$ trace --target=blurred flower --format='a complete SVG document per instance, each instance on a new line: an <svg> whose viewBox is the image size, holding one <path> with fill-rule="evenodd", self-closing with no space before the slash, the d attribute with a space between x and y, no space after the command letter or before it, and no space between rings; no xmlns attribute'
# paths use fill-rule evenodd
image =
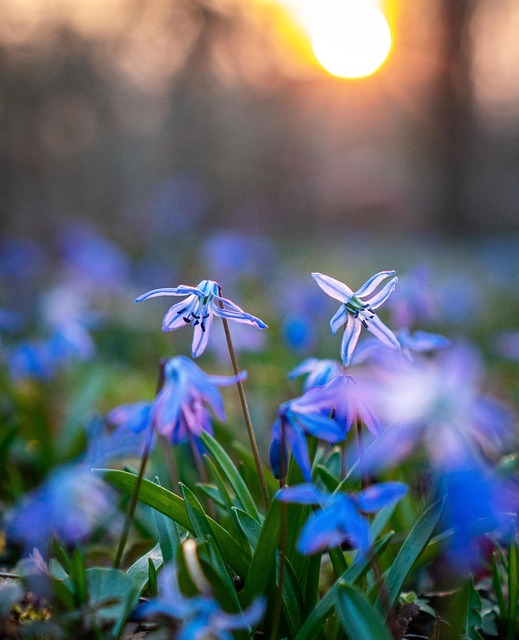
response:
<svg viewBox="0 0 519 640"><path fill-rule="evenodd" d="M467 456L473 456L475 451L496 452L505 437L510 433L511 415L505 406L489 396L481 395L484 371L479 353L472 347L462 344L440 353L435 359L420 361L420 366L413 366L397 371L379 370L372 392L379 414L389 426L380 437L366 452L366 459L370 459L375 466L389 466L409 455L420 444L425 444L434 464L444 468L451 468L463 463Z"/></svg>
<svg viewBox="0 0 519 640"><path fill-rule="evenodd" d="M158 596L138 609L138 617L145 616L168 618L175 623L176 631L178 622L183 626L175 633L176 640L202 640L209 637L221 640L233 640L232 630L247 629L252 626L256 625L262 618L265 609L264 605L260 600L256 600L246 609L242 612L236 613L228 613L221 609L221 605L212 597L208 595L196 595L190 598L185 596L180 589L178 578L178 571L175 565L166 565L158 576Z"/></svg>
<svg viewBox="0 0 519 640"><path fill-rule="evenodd" d="M515 360L519 361L519 331L511 331L503 332L494 337L494 346L498 354L504 358L511 360Z"/></svg>
<svg viewBox="0 0 519 640"><path fill-rule="evenodd" d="M164 362L162 366L164 379L162 387L152 402L142 402L116 407L107 416L108 422L133 433L141 433L146 431L146 438L152 438L154 431L167 437L174 444L189 441L190 438L198 438L204 430L213 433L210 409L221 422L226 420L223 399L217 387L230 385L246 378L246 372L241 372L237 377L219 376L205 374L197 365L184 356L178 356Z"/></svg>
<svg viewBox="0 0 519 640"><path fill-rule="evenodd" d="M325 549L339 546L345 542L358 549L362 555L370 548L369 523L365 515L375 513L388 504L400 500L407 492L407 486L399 482L386 482L372 485L355 495L338 492L330 495L322 492L312 484L303 484L281 489L276 496L279 500L292 503L320 505L322 509L311 514L302 529L298 542L298 550L304 554L312 554Z"/></svg>
<svg viewBox="0 0 519 640"><path fill-rule="evenodd" d="M308 374L304 384L304 390L306 391L315 386L321 386L325 384L343 373L343 365L339 362L334 360L324 359L310 358L303 361L288 374L289 379Z"/></svg>
<svg viewBox="0 0 519 640"><path fill-rule="evenodd" d="M261 277L266 278L274 263L274 253L272 244L268 239L258 234L248 234L230 230L222 230L216 232L202 244L201 251L210 271L227 283L231 283L239 277L247 276L256 278Z"/></svg>
<svg viewBox="0 0 519 640"><path fill-rule="evenodd" d="M380 423L371 406L369 394L362 381L357 382L351 375L339 375L322 387L314 387L304 394L300 400L307 406L313 407L314 411L320 411L322 415L329 415L341 429L340 441L344 440L357 419L363 422L373 435L379 435L382 431Z"/></svg>
<svg viewBox="0 0 519 640"><path fill-rule="evenodd" d="M359 343L351 361L353 365L361 364L369 360L373 360L378 364L390 368L397 369L405 366L414 360L416 354L430 353L451 346L451 341L442 335L418 330L412 333L405 329L401 329L395 334L401 346L401 350L390 349L379 341L375 339L368 338Z"/></svg>
<svg viewBox="0 0 519 640"><path fill-rule="evenodd" d="M439 303L439 290L435 289L435 281L432 271L425 266L419 266L412 271L400 277L398 289L388 303L392 325L408 329L417 322L422 323L437 320L440 314Z"/></svg>
<svg viewBox="0 0 519 640"><path fill-rule="evenodd" d="M481 540L483 535L493 532L506 540L514 530L513 524L517 519L517 486L515 492L487 468L480 464L475 460L468 460L466 464L458 468L449 468L441 475L438 488L440 495L445 497L443 516L452 533L447 551L450 565L455 567L456 572L473 570L485 562L481 555Z"/></svg>
<svg viewBox="0 0 519 640"><path fill-rule="evenodd" d="M63 263L67 275L77 286L94 288L102 286L104 291L109 288L114 289L119 287L126 281L129 271L129 262L123 251L108 239L98 234L94 227L87 224L79 224L69 226L61 232L59 240Z"/></svg>
<svg viewBox="0 0 519 640"><path fill-rule="evenodd" d="M395 271L384 271L374 275L356 291L354 292L346 285L328 276L318 273L311 274L315 281L324 292L343 303L330 321L330 326L334 336L341 325L345 325L341 346L341 356L344 366L348 365L358 340L362 325L366 328L385 344L390 347L396 349L400 348L399 342L391 331L375 314L374 310L384 303L392 293L398 280L397 276L393 278L376 294L376 289L386 278L394 275Z"/></svg>
<svg viewBox="0 0 519 640"><path fill-rule="evenodd" d="M38 548L44 551L52 536L57 536L64 544L74 544L84 541L92 531L111 511L112 501L108 486L81 464L71 464L54 470L40 487L24 498L14 510L8 515L7 530L9 536L21 542L26 549Z"/></svg>
<svg viewBox="0 0 519 640"><path fill-rule="evenodd" d="M160 296L188 296L185 300L173 305L164 317L162 331L171 331L188 324L194 327L194 333L192 345L192 356L195 358L202 354L206 347L214 316L223 318L250 325L255 325L262 329L268 327L261 320L245 312L231 301L219 295L219 284L210 280L202 280L197 287L184 285L174 288L163 288L150 291L136 298L135 302L140 302L149 298Z"/></svg>
<svg viewBox="0 0 519 640"><path fill-rule="evenodd" d="M52 379L56 371L55 363L51 356L48 343L41 341L27 341L18 344L10 348L6 349L6 354L7 362L11 378L16 381L30 379L34 379L44 381Z"/></svg>
<svg viewBox="0 0 519 640"><path fill-rule="evenodd" d="M308 398L308 392L303 396L284 403L279 408L277 417L272 428L272 440L270 448L270 458L272 470L275 477L280 477L282 463L286 463L288 459L286 443L290 445L294 459L300 468L306 481L311 482L311 468L306 437L307 433L332 444L340 441L344 438L343 431L339 425L329 417L322 415L322 408L312 397Z"/></svg>
<svg viewBox="0 0 519 640"><path fill-rule="evenodd" d="M305 275L304 279L297 273L288 272L280 281L274 281L268 296L275 303L280 305L277 311L281 321L282 336L287 346L296 353L312 353L316 345L318 335L317 328L322 309L322 296L313 284Z"/></svg>
<svg viewBox="0 0 519 640"><path fill-rule="evenodd" d="M266 332L251 332L246 325L238 324L233 329L232 336L233 348L237 354L244 353L259 353L265 348L267 341L267 336ZM212 325L212 339L207 348L212 353L220 360L229 361L229 351L223 325L220 323Z"/></svg>
<svg viewBox="0 0 519 640"><path fill-rule="evenodd" d="M126 405L111 412L107 417L107 422L111 425L116 425L115 429L108 430L104 420L95 417L87 427L87 448L85 454L85 466L92 468L106 467L113 460L130 457L142 456L148 436L153 437L151 430L145 430L147 423L137 428L132 425L129 415L131 411L131 405ZM139 405L145 405L148 410L141 413L149 413L149 403L135 403Z"/></svg>

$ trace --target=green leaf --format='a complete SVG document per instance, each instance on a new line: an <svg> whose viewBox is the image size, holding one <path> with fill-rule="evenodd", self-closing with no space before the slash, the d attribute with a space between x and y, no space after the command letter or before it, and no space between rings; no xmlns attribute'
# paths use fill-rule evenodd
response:
<svg viewBox="0 0 519 640"><path fill-rule="evenodd" d="M211 524L200 503L192 491L186 486L181 483L179 485L183 494L187 511L198 539L207 543L211 558L212 567L219 578L220 582L218 592L225 590L226 599L228 604L232 606L232 611L240 611L240 606L239 601L224 558L217 541L215 540Z"/></svg>
<svg viewBox="0 0 519 640"><path fill-rule="evenodd" d="M387 574L385 581L385 587L387 599L387 604L392 608L397 600L406 579L412 569L414 564L424 550L432 535L439 521L443 507L443 502L437 501L426 510L415 524L407 538L398 553L392 565ZM386 598L382 599L380 592L374 605L378 611L383 611L386 602Z"/></svg>
<svg viewBox="0 0 519 640"><path fill-rule="evenodd" d="M197 486L204 495L208 498L216 505L223 508L227 508L227 505L222 496L218 488L213 485L214 484L197 483Z"/></svg>
<svg viewBox="0 0 519 640"><path fill-rule="evenodd" d="M95 609L95 617L100 623L107 621L116 623L112 633L113 637L117 637L120 631L124 625L131 610L137 604L139 593L131 579L124 572L117 569L105 568L88 568L86 572L90 608Z"/></svg>
<svg viewBox="0 0 519 640"><path fill-rule="evenodd" d="M233 506L233 511L239 524L239 525L251 547L255 548L261 531L261 525L250 515L244 511Z"/></svg>
<svg viewBox="0 0 519 640"><path fill-rule="evenodd" d="M248 574L247 574L243 596L244 606L248 606L256 595L260 595L264 594L268 580L275 568L275 563L276 553L280 535L281 517L281 504L278 500L273 500L263 523L253 555Z"/></svg>
<svg viewBox="0 0 519 640"><path fill-rule="evenodd" d="M227 481L231 487L241 508L259 521L260 519L259 513L255 503L243 479L230 458L221 446L208 432L204 431L201 435L201 439L213 458L214 461L219 468L223 476Z"/></svg>
<svg viewBox="0 0 519 640"><path fill-rule="evenodd" d="M296 637L295 640L312 640L318 637L327 618L335 603L336 594L340 584L344 583L352 583L359 579L368 569L370 565L371 559L374 555L381 555L395 534L391 531L385 537L375 544L371 552L362 557L355 560L341 577L332 586L324 595L314 608L303 624Z"/></svg>
<svg viewBox="0 0 519 640"><path fill-rule="evenodd" d="M449 626L445 633L447 640L482 640L482 636L477 629L482 627L482 602L481 597L474 587L472 576L451 599L448 614Z"/></svg>
<svg viewBox="0 0 519 640"><path fill-rule="evenodd" d="M294 637L301 626L301 614L303 607L303 603L302 596L294 569L288 560L289 559L285 559L285 572L283 580L282 595L282 601L283 611L291 632ZM276 568L276 578L279 572L280 558L278 553Z"/></svg>
<svg viewBox="0 0 519 640"><path fill-rule="evenodd" d="M382 532L384 528L389 521L397 506L398 502L394 502L384 506L375 516L370 527L370 534L371 540L376 540Z"/></svg>
<svg viewBox="0 0 519 640"><path fill-rule="evenodd" d="M392 640L392 636L389 632L381 615L373 606L365 594L355 585L351 585L341 581L338 587L336 595L336 609L343 629L350 640Z"/></svg>
<svg viewBox="0 0 519 640"><path fill-rule="evenodd" d="M194 528L188 516L183 499L168 490L143 478L139 492L139 498L143 503L148 505L172 519L186 529L194 533ZM215 521L208 517L212 532L221 549L227 563L234 568L237 573L245 579L250 566L250 553L248 549L236 542L229 532ZM95 471L101 475L106 482L132 496L135 487L136 476L120 470L99 469Z"/></svg>
<svg viewBox="0 0 519 640"><path fill-rule="evenodd" d="M161 551L164 564L167 564L175 558L177 550L181 542L179 533L176 525L174 521L163 514L154 509L152 509L153 518L157 532ZM155 482L159 486L161 485L156 478Z"/></svg>
<svg viewBox="0 0 519 640"><path fill-rule="evenodd" d="M509 603L508 620L507 639L511 640L516 637L515 632L517 624L518 601L519 593L519 558L517 541L514 535L510 543L508 559L508 593Z"/></svg>
<svg viewBox="0 0 519 640"><path fill-rule="evenodd" d="M157 570L161 567L163 562L162 555L159 544L156 544L152 549L137 560L134 564L130 566L126 572L126 575L131 579L140 595L144 590L148 584L149 572L149 560L153 561L154 565Z"/></svg>
<svg viewBox="0 0 519 640"><path fill-rule="evenodd" d="M336 490L339 483L336 477L330 472L328 468L321 464L315 465L315 473L316 479L321 481L324 485L326 489L329 493L333 493Z"/></svg>
<svg viewBox="0 0 519 640"><path fill-rule="evenodd" d="M150 556L148 559L148 573L149 595L150 598L156 598L158 593L157 582L157 571L153 561Z"/></svg>

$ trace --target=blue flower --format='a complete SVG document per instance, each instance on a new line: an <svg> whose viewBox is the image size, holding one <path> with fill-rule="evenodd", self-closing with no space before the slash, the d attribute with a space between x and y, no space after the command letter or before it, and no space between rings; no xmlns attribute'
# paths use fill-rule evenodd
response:
<svg viewBox="0 0 519 640"><path fill-rule="evenodd" d="M450 562L457 570L473 570L485 563L481 553L482 535L491 533L503 541L514 535L517 518L518 488L514 481L508 482L496 475L494 471L470 457L463 466L449 469L440 475L438 490L440 496L445 497L443 516L446 526L452 530L452 535L448 540L447 554Z"/></svg>
<svg viewBox="0 0 519 640"><path fill-rule="evenodd" d="M331 319L330 326L334 336L341 325L345 325L341 346L341 356L344 366L348 365L359 338L362 325L376 336L381 342L394 349L400 349L400 344L390 329L379 319L374 310L383 304L391 294L396 286L398 278L394 277L376 293L378 286L387 278L394 275L395 271L384 271L374 275L356 291L354 292L345 284L329 276L318 273L312 273L313 278L322 290L330 296L342 303L335 315Z"/></svg>
<svg viewBox="0 0 519 640"><path fill-rule="evenodd" d="M270 449L270 458L273 474L279 478L281 474L281 463L287 461L286 442L290 447L294 458L301 470L306 481L311 482L311 468L306 437L309 434L333 444L342 440L344 436L343 430L335 421L323 414L320 406L313 397L306 395L282 404L278 412L277 418L272 428L272 441Z"/></svg>
<svg viewBox="0 0 519 640"><path fill-rule="evenodd" d="M241 629L247 630L258 623L264 614L264 604L257 599L246 609L242 612L236 613L228 613L222 610L221 606L211 595L197 595L188 599L181 591L178 580L178 572L175 565L168 565L163 568L158 578L158 597L138 609L139 616L161 617L165 619L171 619L177 629L178 620L183 624L175 637L179 640L202 640L207 637L216 638L220 640L232 640L233 636L231 631Z"/></svg>
<svg viewBox="0 0 519 640"><path fill-rule="evenodd" d="M292 378L303 375L308 374L304 386L304 390L307 391L313 387L318 386L322 386L343 373L343 367L341 363L335 360L327 359L308 358L303 361L288 374L288 378Z"/></svg>
<svg viewBox="0 0 519 640"><path fill-rule="evenodd" d="M365 514L375 513L386 505L401 499L407 492L407 486L399 482L387 482L372 485L355 495L338 492L330 495L323 492L312 484L303 484L282 489L277 493L277 498L282 501L293 503L319 505L322 509L312 513L302 528L298 543L298 549L303 554L309 555L328 548L334 548L346 542L363 554L368 550L372 542L369 533L369 524Z"/></svg>
<svg viewBox="0 0 519 640"><path fill-rule="evenodd" d="M172 331L187 324L195 328L192 345L192 356L196 358L202 354L206 347L214 315L223 318L250 325L255 325L262 329L268 326L258 318L247 313L231 301L219 295L219 286L217 282L209 280L202 280L197 287L184 285L174 288L163 288L150 291L136 298L134 302L140 302L149 298L160 296L187 296L186 299L172 306L166 314L163 321L162 331Z"/></svg>
<svg viewBox="0 0 519 640"><path fill-rule="evenodd" d="M204 430L212 433L210 409L219 420L226 421L223 399L217 387L234 384L238 380L242 380L247 376L245 371L234 377L209 375L203 372L194 362L183 356L179 356L166 360L163 364L164 383L153 402L142 402L116 407L107 416L108 421L135 433L140 433L147 429L147 437L151 437L155 431L167 437L174 444L188 441L192 437L198 438Z"/></svg>
<svg viewBox="0 0 519 640"><path fill-rule="evenodd" d="M70 464L54 470L41 486L24 498L8 517L7 531L9 536L23 543L28 550L37 547L44 550L53 535L66 544L73 544L84 541L94 528L98 524L112 512L112 495L107 486L101 479L92 474L84 464Z"/></svg>

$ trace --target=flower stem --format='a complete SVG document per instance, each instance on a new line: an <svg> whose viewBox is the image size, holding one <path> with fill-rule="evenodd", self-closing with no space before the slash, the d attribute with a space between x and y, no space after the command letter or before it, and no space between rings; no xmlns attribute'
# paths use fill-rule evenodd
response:
<svg viewBox="0 0 519 640"><path fill-rule="evenodd" d="M126 543L128 538L129 530L135 511L139 493L148 459L150 454L153 441L153 433L147 435L133 494L126 516L112 568L119 568ZM156 396L164 384L164 368L165 360L161 360L157 385ZM153 425L151 425L149 430L153 430Z"/></svg>
<svg viewBox="0 0 519 640"><path fill-rule="evenodd" d="M143 453L131 501L126 516L113 565L115 569L119 568L128 536L129 530L136 506L139 492L150 451L150 444L151 438L146 442L146 447Z"/></svg>
<svg viewBox="0 0 519 640"><path fill-rule="evenodd" d="M237 386L241 405L244 416L252 452L254 458L263 499L266 509L268 509L270 503L270 499L265 478L263 471L262 464L249 410L242 381L238 379ZM231 337L227 319L222 317L222 321L234 374L238 376L240 373L237 360ZM219 292L221 296L221 288Z"/></svg>

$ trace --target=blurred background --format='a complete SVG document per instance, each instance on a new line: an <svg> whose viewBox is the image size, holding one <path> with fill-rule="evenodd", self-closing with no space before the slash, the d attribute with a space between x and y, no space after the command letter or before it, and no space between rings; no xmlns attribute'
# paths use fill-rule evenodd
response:
<svg viewBox="0 0 519 640"><path fill-rule="evenodd" d="M328 336L327 315L335 310L310 279L311 270L328 273L357 287L376 271L393 268L399 273L401 297L412 307L424 296L434 298L438 314L421 318L433 329L481 335L518 329L519 302L513 294L519 282L519 4L512 0L101 0L0 0L0 328L8 359L21 376L51 376L33 342L27 355L13 357L11 347L23 335L46 340L57 331L74 357L89 358L94 349L87 332L112 325L115 329L96 336L105 355L157 361L154 354L189 351L189 332L166 336L165 347L152 346L149 333L158 330L167 301L132 306L133 297L152 288L219 279L226 294L270 323L270 334L245 332L240 347L254 353L280 340L299 357L326 343L324 355L334 356L338 344ZM500 305L487 301L490 289Z"/></svg>
<svg viewBox="0 0 519 640"><path fill-rule="evenodd" d="M385 62L368 77L349 79L334 77L317 61L310 42L312 21L325 11L326 1L295 0L0 0L0 168L2 233L9 237L26 235L50 242L65 222L90 221L125 248L135 252L195 242L212 227L266 234L276 240L356 233L415 234L439 233L452 237L491 232L516 233L519 227L519 7L515 0L357 0L360 5L372 4L382 12L391 30L392 48ZM362 37L370 47L373 38L368 28Z"/></svg>
<svg viewBox="0 0 519 640"><path fill-rule="evenodd" d="M269 432L278 404L299 393L300 381L286 380L287 373L307 356L338 359L340 338L330 336L329 321L338 306L313 283L310 272L327 273L356 289L377 271L396 269L400 281L380 315L394 331L424 330L477 343L501 377L493 386L519 392L519 2L509 0L0 0L0 421L26 430L30 444L49 432L49 444L21 451L20 457L35 456L45 471L53 465L52 442L62 459L71 459L93 411L105 414L117 405L154 397L159 357L190 353L191 329L162 334L159 327L172 298L133 304L134 297L151 289L218 280L225 295L270 325L268 332L238 325L232 331L241 366L249 371L248 391L263 454L268 450ZM229 374L229 359L220 323L216 323L200 366ZM239 409L230 406L231 424Z"/></svg>

